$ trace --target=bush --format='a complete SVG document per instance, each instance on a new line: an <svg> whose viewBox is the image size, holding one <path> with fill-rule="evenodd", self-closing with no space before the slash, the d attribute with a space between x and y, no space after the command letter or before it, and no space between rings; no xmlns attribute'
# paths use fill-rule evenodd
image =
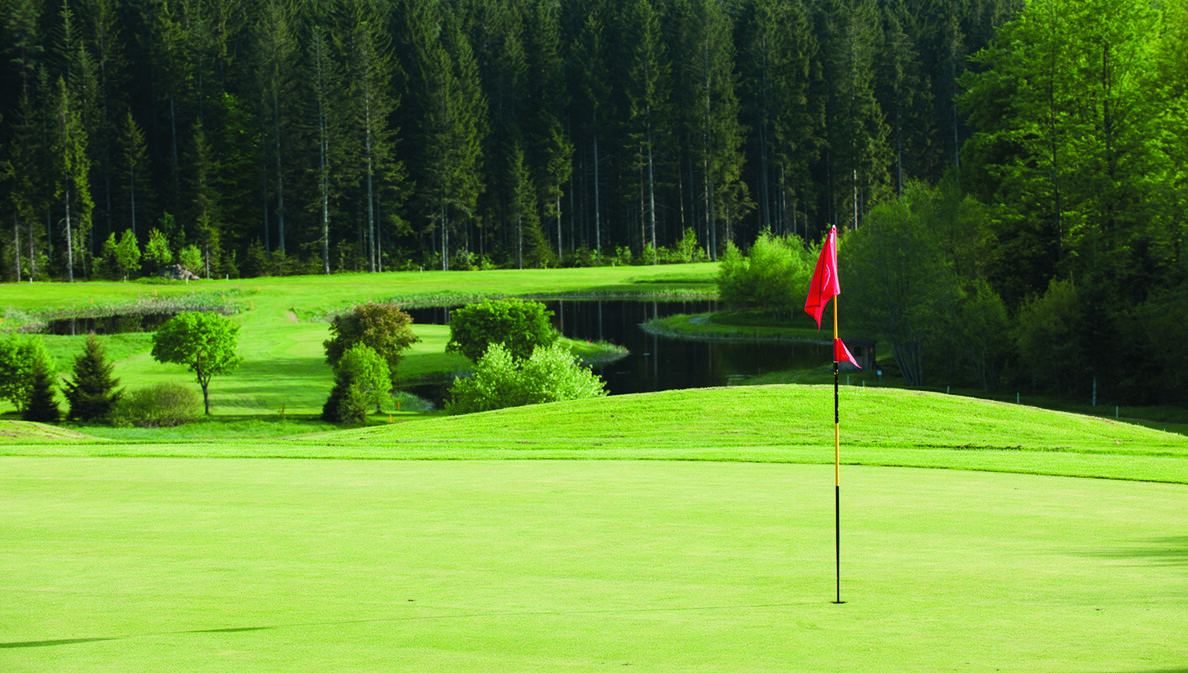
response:
<svg viewBox="0 0 1188 673"><path fill-rule="evenodd" d="M197 394L190 388L176 383L166 382L133 391L116 403L111 413L112 424L124 427L134 425L138 427L170 427L184 424L196 419L202 408L202 404Z"/></svg>
<svg viewBox="0 0 1188 673"><path fill-rule="evenodd" d="M324 342L327 363L335 366L346 352L357 344L364 344L380 355L388 364L390 377L394 379L397 366L404 350L421 340L412 333L412 318L394 304L382 303L368 303L354 308L351 312L335 316L330 323L331 338Z"/></svg>
<svg viewBox="0 0 1188 673"><path fill-rule="evenodd" d="M548 346L556 341L557 335L550 322L551 313L542 302L505 299L501 300L486 300L454 310L449 324L451 337L446 347L447 352L459 352L473 362L478 362L491 344L500 344L516 359L528 358L537 346Z"/></svg>
<svg viewBox="0 0 1188 673"><path fill-rule="evenodd" d="M363 424L370 407L379 410L390 389L391 379L387 363L371 348L364 344L357 344L346 351L335 367L335 385L323 409L322 420L351 424Z"/></svg>
<svg viewBox="0 0 1188 673"><path fill-rule="evenodd" d="M732 243L728 242L726 251L721 260L718 281L720 299L735 308L761 311L774 315L792 315L803 304L815 262L797 238L779 238L764 230L755 242L748 256L744 257Z"/></svg>
<svg viewBox="0 0 1188 673"><path fill-rule="evenodd" d="M560 344L537 347L527 360L515 359L506 348L499 344L491 344L485 355L480 359L475 374L456 380L450 391L446 406L447 412L453 414L469 413L509 407L567 400L592 398L606 395L604 381L587 367L580 366L572 354Z"/></svg>

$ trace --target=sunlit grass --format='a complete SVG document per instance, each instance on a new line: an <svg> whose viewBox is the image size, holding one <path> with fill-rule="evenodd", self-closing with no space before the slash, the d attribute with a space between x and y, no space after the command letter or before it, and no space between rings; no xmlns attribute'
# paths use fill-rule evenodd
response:
<svg viewBox="0 0 1188 673"><path fill-rule="evenodd" d="M833 468L825 466L626 461L374 461L44 458L0 458L0 592L0 670L30 673L185 670L366 672L390 669L449 672L600 671L625 669L654 672L831 671L1025 671L1075 673L1172 670L1182 662L1188 489L1177 485L930 470L848 467L842 476L842 605L834 605Z"/></svg>

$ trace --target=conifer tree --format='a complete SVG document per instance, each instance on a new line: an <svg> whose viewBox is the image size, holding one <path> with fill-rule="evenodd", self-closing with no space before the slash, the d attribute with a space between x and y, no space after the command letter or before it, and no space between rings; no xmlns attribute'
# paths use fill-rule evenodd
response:
<svg viewBox="0 0 1188 673"><path fill-rule="evenodd" d="M22 414L22 420L46 423L55 423L59 421L61 414L55 395L55 375L45 357L39 357L32 365L29 395Z"/></svg>
<svg viewBox="0 0 1188 673"><path fill-rule="evenodd" d="M65 213L64 223L67 279L72 282L74 277L76 243L84 239L90 229L93 206L89 182L90 162L88 157L86 133L64 78L58 78L58 95L55 112L58 133L55 152L60 168L56 196L62 200Z"/></svg>
<svg viewBox="0 0 1188 673"><path fill-rule="evenodd" d="M69 404L68 418L72 420L87 421L103 420L107 417L115 403L122 397L123 389L117 389L120 380L112 376L114 365L107 360L106 349L92 332L86 340L83 353L75 358L73 369L73 379L65 382L63 392Z"/></svg>

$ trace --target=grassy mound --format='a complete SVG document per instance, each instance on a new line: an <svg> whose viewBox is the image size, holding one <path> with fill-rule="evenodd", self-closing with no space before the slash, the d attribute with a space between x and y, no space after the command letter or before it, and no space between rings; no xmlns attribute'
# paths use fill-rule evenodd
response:
<svg viewBox="0 0 1188 673"><path fill-rule="evenodd" d="M832 388L817 386L766 386L673 391L508 409L466 416L425 418L353 430L325 432L284 439L176 438L160 443L54 441L53 451L90 455L127 455L408 459L640 459L751 462L828 463L833 461ZM947 468L1188 483L1188 437L1112 420L955 396L890 389L842 388L842 462L850 464ZM0 446L0 453L37 455L48 448L34 440Z"/></svg>

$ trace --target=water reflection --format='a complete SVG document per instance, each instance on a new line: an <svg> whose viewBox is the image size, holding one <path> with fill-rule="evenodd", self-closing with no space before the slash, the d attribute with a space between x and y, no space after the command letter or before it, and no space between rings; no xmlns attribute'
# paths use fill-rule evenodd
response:
<svg viewBox="0 0 1188 673"><path fill-rule="evenodd" d="M572 339L610 342L626 347L631 352L627 357L595 369L604 379L611 394L620 394L728 385L741 379L773 371L813 368L832 360L831 350L827 345L775 342L713 342L680 340L648 334L639 326L649 319L681 314L697 314L717 310L716 302L701 300L694 301L555 300L544 302L554 314L553 325L565 336ZM415 323L447 324L451 308L410 309ZM439 403L444 395L444 386L432 388L418 387L415 392Z"/></svg>
<svg viewBox="0 0 1188 673"><path fill-rule="evenodd" d="M159 312L157 313L132 313L103 316L78 316L47 321L43 333L55 335L84 335L92 332L98 335L105 335L140 332L153 332L166 321L175 316L176 312Z"/></svg>

